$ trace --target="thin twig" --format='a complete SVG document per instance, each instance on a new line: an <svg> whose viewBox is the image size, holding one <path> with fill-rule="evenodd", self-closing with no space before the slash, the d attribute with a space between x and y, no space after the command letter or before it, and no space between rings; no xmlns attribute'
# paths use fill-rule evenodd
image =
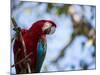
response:
<svg viewBox="0 0 100 75"><path fill-rule="evenodd" d="M17 33L17 37L18 35L21 39L22 45L24 49L24 54L25 60L27 58L26 55L26 48L24 40L22 35L21 30L17 25L16 20L15 22L14 18L11 18L14 28L14 29ZM31 71L30 66L28 61L27 64L28 72L31 73Z"/></svg>

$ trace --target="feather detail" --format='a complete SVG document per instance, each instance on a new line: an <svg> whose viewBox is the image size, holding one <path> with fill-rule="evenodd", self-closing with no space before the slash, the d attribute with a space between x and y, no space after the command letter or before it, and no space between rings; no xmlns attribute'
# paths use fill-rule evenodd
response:
<svg viewBox="0 0 100 75"><path fill-rule="evenodd" d="M46 40L45 42L43 38L41 38L38 43L38 44L37 48L38 46L37 51L38 49L37 54L37 62L36 66L37 64L36 68L36 72L40 72L42 66L46 53L46 49L47 45L46 44Z"/></svg>
<svg viewBox="0 0 100 75"><path fill-rule="evenodd" d="M21 29L20 31L22 34L23 40L25 44L26 48L26 53L27 59L30 65L30 67L31 73L38 72L40 72L42 66L46 53L47 44L46 43L46 34L43 30L42 32L42 28L45 22L49 22L52 23L52 27L53 26L57 27L56 26L53 22L46 20L41 20L39 21L38 21L34 23L33 23L31 28L27 30L25 29ZM24 49L22 43L20 39L20 36L16 34L16 37L13 48L14 56L14 61L15 65L14 65L16 69L16 74L22 74L29 73L26 65L27 61L25 64L26 57L25 59L24 53ZM17 30L16 32L18 33Z"/></svg>

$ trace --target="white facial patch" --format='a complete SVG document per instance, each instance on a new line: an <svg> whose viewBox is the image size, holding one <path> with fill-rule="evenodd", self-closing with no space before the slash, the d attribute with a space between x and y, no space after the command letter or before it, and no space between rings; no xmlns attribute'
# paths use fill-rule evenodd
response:
<svg viewBox="0 0 100 75"><path fill-rule="evenodd" d="M52 24L48 22L45 22L42 28L43 31L47 29L52 26Z"/></svg>

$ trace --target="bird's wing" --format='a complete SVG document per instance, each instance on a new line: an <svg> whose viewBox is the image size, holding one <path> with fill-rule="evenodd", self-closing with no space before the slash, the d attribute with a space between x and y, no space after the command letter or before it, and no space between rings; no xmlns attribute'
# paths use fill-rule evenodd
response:
<svg viewBox="0 0 100 75"><path fill-rule="evenodd" d="M37 54L38 52L37 57L37 72L40 72L40 70L44 60L46 52L46 46L47 48L46 42L42 41L42 39L40 39L38 43L37 50Z"/></svg>

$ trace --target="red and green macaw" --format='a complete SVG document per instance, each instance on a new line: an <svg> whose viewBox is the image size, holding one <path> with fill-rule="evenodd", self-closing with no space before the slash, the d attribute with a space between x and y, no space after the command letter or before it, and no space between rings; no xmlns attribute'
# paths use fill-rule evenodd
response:
<svg viewBox="0 0 100 75"><path fill-rule="evenodd" d="M27 30L25 29L20 29L20 31L22 35L23 36L20 36L18 35L15 40L14 43L13 48L14 56L14 60L16 72L16 74L20 74L31 73L35 73L40 72L42 66L46 53L47 42L46 41L46 34L52 34L54 33L56 28L56 24L53 22L49 20L40 20L32 24L32 27ZM23 44L23 42L26 49L25 51L23 45ZM23 41L20 39L23 38ZM30 73L29 71L30 68Z"/></svg>

